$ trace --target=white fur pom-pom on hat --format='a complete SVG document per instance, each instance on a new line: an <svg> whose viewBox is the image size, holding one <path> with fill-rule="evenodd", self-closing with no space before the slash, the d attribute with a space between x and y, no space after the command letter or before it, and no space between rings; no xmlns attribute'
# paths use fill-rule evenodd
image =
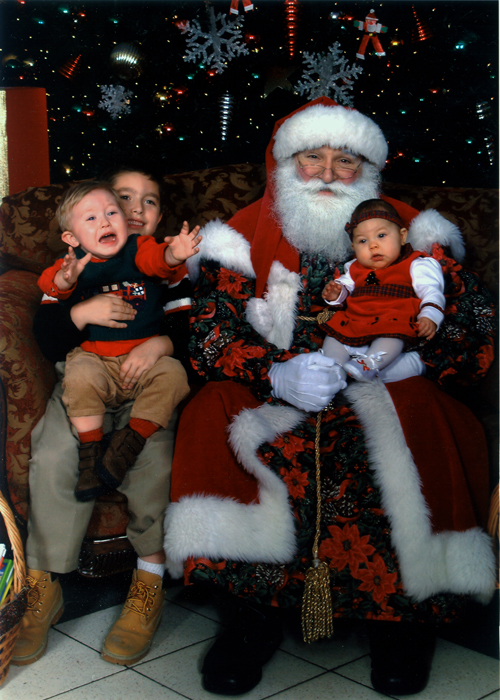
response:
<svg viewBox="0 0 500 700"><path fill-rule="evenodd" d="M387 142L380 128L368 117L355 110L340 106L329 106L317 104L296 113L282 124L276 133L273 151L274 158L279 161L306 149L312 149L326 146L336 149L344 149L354 154L363 156L380 170L384 167L388 152Z"/></svg>

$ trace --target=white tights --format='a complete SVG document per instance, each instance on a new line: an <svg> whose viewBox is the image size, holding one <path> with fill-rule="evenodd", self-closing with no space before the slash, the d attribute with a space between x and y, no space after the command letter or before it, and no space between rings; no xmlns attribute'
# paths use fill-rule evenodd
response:
<svg viewBox="0 0 500 700"><path fill-rule="evenodd" d="M425 366L417 352L402 353L403 341L393 338L378 338L369 345L358 347L344 345L334 338L327 336L324 341L323 350L325 355L332 358L341 366L346 362L350 360L352 356L358 353L369 355L380 352L386 352L377 364L380 371L379 378L386 383L397 381L411 377L425 374Z"/></svg>

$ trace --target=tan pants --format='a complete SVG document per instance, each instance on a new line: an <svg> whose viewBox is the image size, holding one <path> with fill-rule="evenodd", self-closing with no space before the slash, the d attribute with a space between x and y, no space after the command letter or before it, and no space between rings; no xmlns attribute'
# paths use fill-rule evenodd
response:
<svg viewBox="0 0 500 700"><path fill-rule="evenodd" d="M78 438L68 419L62 399L62 383L58 382L50 399L44 415L32 432L32 454L29 466L30 508L28 520L27 565L33 569L67 573L77 568L80 548L94 508L94 501L78 502L73 494L78 475ZM170 494L170 477L177 415L175 410L165 430L161 429L148 439L135 464L127 473L124 481L118 490L127 496L130 519L126 533L138 556L147 556L163 549L163 521ZM129 402L114 409L108 409L104 417L104 432L125 427L129 420L133 404ZM64 363L58 363L57 369L64 372Z"/></svg>
<svg viewBox="0 0 500 700"><path fill-rule="evenodd" d="M180 402L189 392L186 372L179 361L171 357L161 357L152 368L143 372L137 383L129 390L122 390L119 377L121 366L128 356L104 357L76 348L67 355L62 399L69 417L78 417L104 415L107 407L115 408L127 401L134 401L130 417L150 420L166 429L173 411Z"/></svg>

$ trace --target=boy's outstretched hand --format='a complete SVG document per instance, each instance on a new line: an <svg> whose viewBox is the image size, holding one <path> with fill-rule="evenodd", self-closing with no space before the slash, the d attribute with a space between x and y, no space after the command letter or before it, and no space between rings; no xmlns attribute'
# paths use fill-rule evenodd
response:
<svg viewBox="0 0 500 700"><path fill-rule="evenodd" d="M165 251L165 260L168 265L173 266L177 266L193 255L199 252L198 245L201 241L202 237L198 235L201 226L196 226L190 233L188 223L184 220L180 233L176 236L167 236L164 240L168 245Z"/></svg>
<svg viewBox="0 0 500 700"><path fill-rule="evenodd" d="M91 253L87 253L83 258L79 259L76 256L73 248L69 245L68 252L64 258L60 269L55 275L54 280L60 291L67 291L73 287L84 268L91 258Z"/></svg>

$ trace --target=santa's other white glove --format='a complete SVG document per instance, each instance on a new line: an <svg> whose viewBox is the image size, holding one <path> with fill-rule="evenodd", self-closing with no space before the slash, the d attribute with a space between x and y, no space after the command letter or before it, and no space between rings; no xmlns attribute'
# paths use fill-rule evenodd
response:
<svg viewBox="0 0 500 700"><path fill-rule="evenodd" d="M268 375L273 388L272 394L276 398L284 400L302 410L317 412L325 408L336 394L347 386L344 380L345 374L340 366L331 358L327 357L320 352L300 354L282 363L274 363L269 371Z"/></svg>

